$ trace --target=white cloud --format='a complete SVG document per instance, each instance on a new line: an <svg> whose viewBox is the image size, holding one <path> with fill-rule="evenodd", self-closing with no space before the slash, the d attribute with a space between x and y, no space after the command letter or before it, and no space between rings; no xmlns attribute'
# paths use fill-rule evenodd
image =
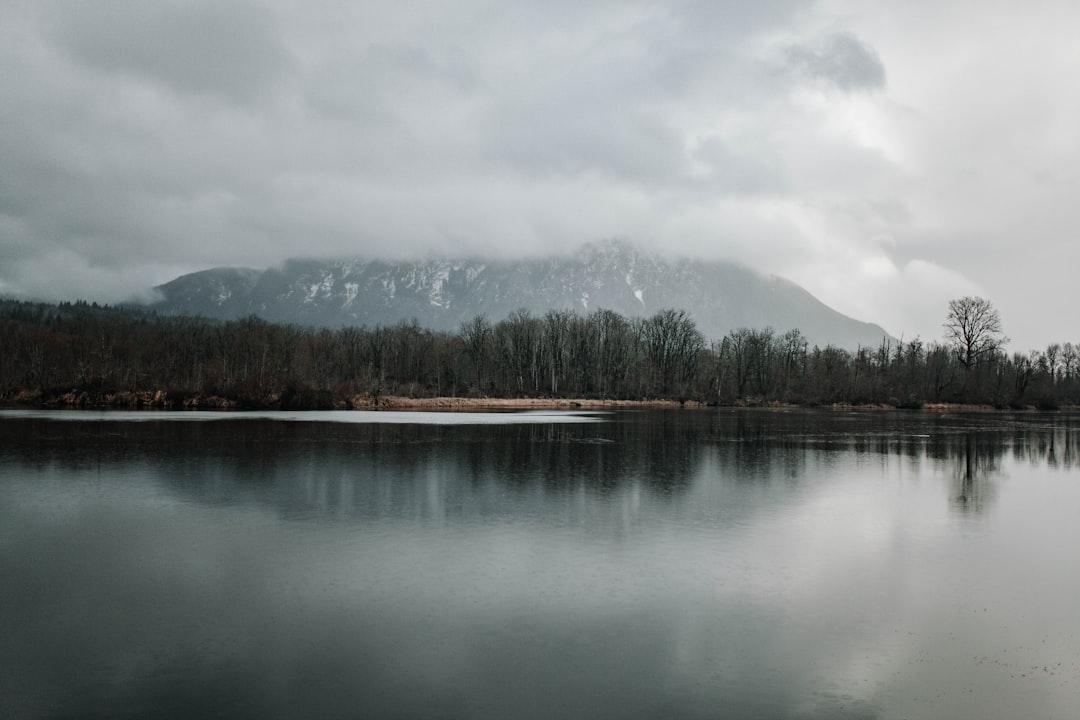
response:
<svg viewBox="0 0 1080 720"><path fill-rule="evenodd" d="M912 260L898 265L889 255L871 250L864 255L852 254L840 262L824 261L801 269L791 277L825 302L844 313L856 317L872 317L894 336L908 340L918 336L927 342L943 339L941 327L949 300L966 295L985 296L985 292L958 273L925 260Z"/></svg>

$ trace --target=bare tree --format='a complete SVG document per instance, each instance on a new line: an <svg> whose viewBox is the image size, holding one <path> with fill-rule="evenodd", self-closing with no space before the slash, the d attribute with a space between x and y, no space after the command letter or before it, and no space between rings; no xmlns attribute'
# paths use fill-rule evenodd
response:
<svg viewBox="0 0 1080 720"><path fill-rule="evenodd" d="M484 314L480 314L462 323L459 333L465 346L465 350L474 363L476 376L476 391L482 394L483 388L483 366L487 361L494 327Z"/></svg>
<svg viewBox="0 0 1080 720"><path fill-rule="evenodd" d="M1080 361L1080 349L1071 342L1065 342L1062 346L1062 357L1061 366L1063 378L1066 381L1071 380L1076 372L1078 367L1078 361Z"/></svg>
<svg viewBox="0 0 1080 720"><path fill-rule="evenodd" d="M594 387L601 397L606 397L623 389L634 362L635 343L630 324L624 317L613 311L606 309L598 309L591 314L588 319L591 335L591 341L596 357Z"/></svg>
<svg viewBox="0 0 1080 720"><path fill-rule="evenodd" d="M724 339L721 349L730 365L733 373L736 396L744 398L748 389L759 395L767 395L771 390L775 373L774 360L779 349L774 330L769 327L761 330L740 328L728 334ZM800 341L794 338L786 338L796 342Z"/></svg>
<svg viewBox="0 0 1080 720"><path fill-rule="evenodd" d="M527 309L522 308L515 311L494 327L494 341L496 345L502 370L510 379L512 386L517 393L537 392L539 387L541 340L541 321L533 317Z"/></svg>
<svg viewBox="0 0 1080 720"><path fill-rule="evenodd" d="M568 369L569 355L569 340L572 321L575 316L573 312L565 310L548 310L543 319L542 338L544 355L550 381L550 392L554 395L558 395L560 380Z"/></svg>
<svg viewBox="0 0 1080 720"><path fill-rule="evenodd" d="M745 328L740 328L726 335L721 344L720 353L722 357L731 368L734 379L734 397L743 397L750 378L755 359L752 350L755 331Z"/></svg>
<svg viewBox="0 0 1080 720"><path fill-rule="evenodd" d="M1062 347L1060 343L1052 343L1048 345L1043 356L1046 362L1046 369L1049 375L1051 386L1055 384L1057 380L1059 365L1059 359L1062 354Z"/></svg>
<svg viewBox="0 0 1080 720"><path fill-rule="evenodd" d="M1003 333L999 313L988 300L977 297L967 296L949 301L947 317L944 326L946 339L950 344L957 359L966 370L970 370L1001 349L1009 340Z"/></svg>
<svg viewBox="0 0 1080 720"><path fill-rule="evenodd" d="M666 309L645 320L640 326L641 338L644 352L653 372L655 385L662 394L667 394L676 389L683 393L696 372L698 356L705 345L703 337L688 314L681 310Z"/></svg>

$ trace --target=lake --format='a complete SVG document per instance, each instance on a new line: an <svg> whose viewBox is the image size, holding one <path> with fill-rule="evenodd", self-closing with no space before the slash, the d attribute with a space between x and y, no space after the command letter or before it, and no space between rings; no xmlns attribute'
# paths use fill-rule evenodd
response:
<svg viewBox="0 0 1080 720"><path fill-rule="evenodd" d="M163 413L0 410L0 716L7 718L189 718L1076 718L1080 696L1080 415L688 409L573 413Z"/></svg>

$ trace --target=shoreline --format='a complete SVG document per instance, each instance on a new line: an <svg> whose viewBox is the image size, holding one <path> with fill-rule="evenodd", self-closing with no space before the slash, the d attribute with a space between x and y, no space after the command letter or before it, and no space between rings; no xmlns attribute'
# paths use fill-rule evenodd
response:
<svg viewBox="0 0 1080 720"><path fill-rule="evenodd" d="M451 397L413 398L401 396L382 396L374 398L363 396L351 399L352 410L472 410L585 409L629 408L640 407L670 408L685 407L706 407L705 403L693 400L682 401L666 399L629 400L577 398L474 398Z"/></svg>
<svg viewBox="0 0 1080 720"><path fill-rule="evenodd" d="M190 394L180 397L161 391L129 391L96 393L76 390L43 397L41 393L26 390L0 397L0 406L12 408L24 407L201 410L247 410L254 409L291 411L320 410L364 411L403 410L461 412L491 410L561 410L639 408L729 408L775 410L889 411L960 412L1055 412L1030 405L1023 407L997 407L987 404L929 402L917 407L899 407L885 403L852 403L806 404L739 400L723 404L690 399L640 399L636 400L585 398L520 397L515 398L446 396L422 398L393 395L360 394L345 398L308 398L309 402L290 403L279 396L272 396L261 402L244 401L215 395ZM1080 406L1065 405L1057 409L1063 411L1080 411Z"/></svg>

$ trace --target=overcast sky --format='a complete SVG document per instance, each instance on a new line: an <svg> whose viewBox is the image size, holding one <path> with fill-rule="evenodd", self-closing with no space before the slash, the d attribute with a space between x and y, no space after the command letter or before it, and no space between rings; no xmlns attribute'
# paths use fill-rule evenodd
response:
<svg viewBox="0 0 1080 720"><path fill-rule="evenodd" d="M1080 263L1080 143L1080 3L795 1L609 2L455 0L430 2L158 0L0 0L0 296L118 301L183 273L223 265L264 267L294 256L533 255L571 251L586 242L618 237L667 256L733 260L794 280L840 311L881 324L895 336L939 339L947 299L977 293L997 304L1014 351L1080 338L1076 317Z"/></svg>

